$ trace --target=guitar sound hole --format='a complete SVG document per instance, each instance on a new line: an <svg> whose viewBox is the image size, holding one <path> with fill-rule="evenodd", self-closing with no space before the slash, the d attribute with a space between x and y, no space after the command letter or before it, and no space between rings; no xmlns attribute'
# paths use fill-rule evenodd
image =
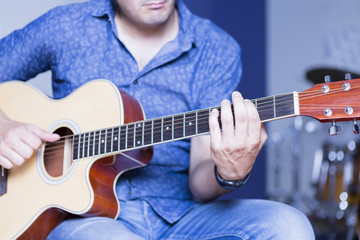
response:
<svg viewBox="0 0 360 240"><path fill-rule="evenodd" d="M44 157L44 166L46 171L50 176L55 177L60 177L64 175L70 167L72 163L71 152L71 144L67 144L67 138L64 136L70 136L74 134L70 129L65 127L62 127L53 132L60 134L61 138L59 141L53 143L47 142L45 146Z"/></svg>

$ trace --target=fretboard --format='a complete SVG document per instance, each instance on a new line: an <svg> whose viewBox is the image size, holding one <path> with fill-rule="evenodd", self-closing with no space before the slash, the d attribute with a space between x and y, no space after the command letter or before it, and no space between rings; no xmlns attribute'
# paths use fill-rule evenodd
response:
<svg viewBox="0 0 360 240"><path fill-rule="evenodd" d="M158 118L130 123L110 128L79 134L73 136L73 160L100 155L115 153L158 144L165 142L173 141L192 137L209 133L209 115L214 108L220 111L220 107L214 107ZM264 122L289 117L296 115L298 101L296 92L292 93L256 99L252 100L258 111L261 121Z"/></svg>

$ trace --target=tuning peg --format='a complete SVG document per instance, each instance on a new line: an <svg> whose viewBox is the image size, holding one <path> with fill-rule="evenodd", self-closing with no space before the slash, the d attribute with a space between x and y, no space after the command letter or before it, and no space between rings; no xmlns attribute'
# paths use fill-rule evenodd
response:
<svg viewBox="0 0 360 240"><path fill-rule="evenodd" d="M341 127L336 125L336 123L334 119L332 122L332 126L330 127L328 133L329 131L329 135L334 136L334 135L338 135L341 131Z"/></svg>
<svg viewBox="0 0 360 240"><path fill-rule="evenodd" d="M360 133L360 129L357 123L356 117L353 122L353 130L354 134L359 134Z"/></svg>
<svg viewBox="0 0 360 240"><path fill-rule="evenodd" d="M324 78L325 83L329 83L334 81L333 80L332 76L328 75L327 74Z"/></svg>
<svg viewBox="0 0 360 240"><path fill-rule="evenodd" d="M349 80L353 79L353 77L351 73L346 73L345 76L345 80Z"/></svg>

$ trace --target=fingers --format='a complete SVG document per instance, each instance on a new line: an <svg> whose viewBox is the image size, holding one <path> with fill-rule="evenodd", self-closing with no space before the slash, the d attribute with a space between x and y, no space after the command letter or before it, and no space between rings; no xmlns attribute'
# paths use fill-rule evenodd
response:
<svg viewBox="0 0 360 240"><path fill-rule="evenodd" d="M59 140L59 135L49 133L35 125L13 122L7 125L6 131L0 131L0 164L6 168L11 168L15 166L20 166L28 159L40 148L44 141L48 141L53 142Z"/></svg>
<svg viewBox="0 0 360 240"><path fill-rule="evenodd" d="M221 145L221 130L219 124L218 117L219 119L219 111L216 109L215 109L211 111L209 118L209 125L210 137L211 147L215 149L219 148Z"/></svg>
<svg viewBox="0 0 360 240"><path fill-rule="evenodd" d="M218 171L231 179L239 179L247 174L251 169L259 152L266 140L267 136L264 125L261 123L258 111L254 105L250 100L244 100L242 96L239 92L234 92L232 95L233 107L231 106L230 101L224 100L221 104L221 130L218 121L219 111L215 110L211 112L209 121L210 125L211 153L213 159L218 167Z"/></svg>
<svg viewBox="0 0 360 240"><path fill-rule="evenodd" d="M249 100L245 100L246 109L247 113L248 124L247 131L247 135L248 139L247 140L252 148L256 148L257 149L259 144L261 141L261 124L258 112L253 103Z"/></svg>
<svg viewBox="0 0 360 240"><path fill-rule="evenodd" d="M248 112L247 108L248 106L240 93L236 91L232 95L234 109L235 129L235 134L238 139L244 139L248 134L248 123L249 125L248 116Z"/></svg>
<svg viewBox="0 0 360 240"><path fill-rule="evenodd" d="M54 142L60 139L60 137L59 135L54 133L50 133L34 125L33 124L31 128L33 132L39 139L43 141Z"/></svg>
<svg viewBox="0 0 360 240"><path fill-rule="evenodd" d="M20 151L20 153L15 151L8 146L4 146L3 148L2 146L2 153L1 157L2 161L3 161L9 165L10 163L10 168L14 166L19 166L23 164L26 158L20 154L24 152ZM33 152L31 149L31 153ZM31 155L30 156L31 158Z"/></svg>

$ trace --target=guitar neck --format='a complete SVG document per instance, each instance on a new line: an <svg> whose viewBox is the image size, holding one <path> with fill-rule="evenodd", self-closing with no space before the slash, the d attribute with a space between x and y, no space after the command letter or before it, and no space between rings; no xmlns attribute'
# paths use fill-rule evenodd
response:
<svg viewBox="0 0 360 240"><path fill-rule="evenodd" d="M213 107L164 117L141 121L126 124L119 126L71 136L73 145L73 160L94 156L120 152L158 144L192 137L209 133L209 117L210 113L214 108L220 111L220 107ZM252 100L259 113L261 121L265 122L290 117L298 115L299 110L298 103L298 92L291 93L256 99ZM219 119L220 127L221 123Z"/></svg>

